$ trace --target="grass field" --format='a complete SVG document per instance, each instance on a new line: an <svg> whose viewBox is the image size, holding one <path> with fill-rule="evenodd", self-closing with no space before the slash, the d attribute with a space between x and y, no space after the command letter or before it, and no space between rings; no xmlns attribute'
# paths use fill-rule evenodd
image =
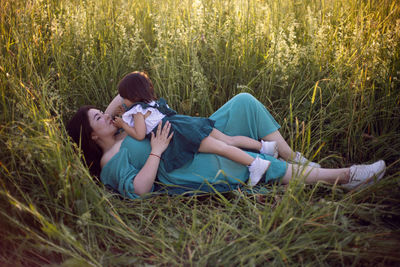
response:
<svg viewBox="0 0 400 267"><path fill-rule="evenodd" d="M293 266L348 265L400 265L400 6L396 0L311 0L295 1L273 0L166 0L162 1L116 0L0 0L0 93L0 266L123 266L152 265L214 266L261 265ZM148 71L158 92L179 112L191 115L208 116L238 92L249 92L259 99L271 112L282 126L281 133L293 148L327 167L346 167L352 164L384 159L388 165L387 176L378 184L357 192L346 192L340 187L323 184L305 185L298 176L289 186L265 185L268 194L252 194L243 191L201 196L159 196L137 201L121 199L97 183L91 176L67 137L64 124L81 104L92 104L104 109L117 92L116 85L123 75L134 70Z"/></svg>

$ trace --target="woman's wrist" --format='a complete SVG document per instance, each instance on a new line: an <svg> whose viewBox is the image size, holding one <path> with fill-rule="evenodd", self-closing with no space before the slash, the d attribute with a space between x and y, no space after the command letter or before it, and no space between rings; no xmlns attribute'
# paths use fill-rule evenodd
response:
<svg viewBox="0 0 400 267"><path fill-rule="evenodd" d="M153 156L158 158L161 159L161 153L159 154L151 152L149 155L149 156Z"/></svg>
<svg viewBox="0 0 400 267"><path fill-rule="evenodd" d="M151 155L155 156L156 157L161 158L161 156L163 152L163 151L158 150L160 149L153 149L155 148L151 149L150 154Z"/></svg>

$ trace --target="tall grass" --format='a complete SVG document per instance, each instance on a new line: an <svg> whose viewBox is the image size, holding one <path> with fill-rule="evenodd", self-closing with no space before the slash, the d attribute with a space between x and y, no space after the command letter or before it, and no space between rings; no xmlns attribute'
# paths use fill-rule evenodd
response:
<svg viewBox="0 0 400 267"><path fill-rule="evenodd" d="M63 264L67 266L176 265L348 265L399 264L398 248L400 243L399 167L400 143L400 9L395 0L373 1L282 1L278 0L164 1L82 1L72 0L14 1L2 0L0 4L1 33L0 38L0 123L0 264L8 266L35 266ZM287 187L265 184L268 194L252 194L243 191L203 196L160 196L138 201L123 200L106 189L90 176L64 131L64 123L81 104L93 104L104 109L116 93L117 82L125 74L134 70L146 70L153 80L158 94L166 98L175 109L186 114L208 116L235 94L249 91L266 105L282 125L282 133L294 149L300 151L327 167L348 166L353 163L385 159L388 165L387 175L381 183L359 192L344 192L340 187L321 184L304 186L300 176Z"/></svg>

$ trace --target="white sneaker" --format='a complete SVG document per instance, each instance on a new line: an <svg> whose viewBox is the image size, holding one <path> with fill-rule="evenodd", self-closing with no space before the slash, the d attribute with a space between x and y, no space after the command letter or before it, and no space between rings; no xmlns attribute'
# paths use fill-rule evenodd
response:
<svg viewBox="0 0 400 267"><path fill-rule="evenodd" d="M306 165L315 168L321 168L321 165L317 163L313 162L310 161L306 158L299 152L295 152L296 154L294 158L289 162L296 163L302 165Z"/></svg>
<svg viewBox="0 0 400 267"><path fill-rule="evenodd" d="M376 177L376 181L379 181L384 175L386 168L385 162L382 159L372 164L366 165L354 165L350 167L350 178L348 183L342 185L345 189L351 190L355 188L361 188L373 183Z"/></svg>
<svg viewBox="0 0 400 267"><path fill-rule="evenodd" d="M254 186L258 183L269 167L271 163L270 161L262 159L258 157L250 164L252 165L248 166L250 174L249 177L249 182L248 182L250 186Z"/></svg>
<svg viewBox="0 0 400 267"><path fill-rule="evenodd" d="M277 159L278 155L278 146L276 141L267 141L261 140L262 148L261 146L260 153L270 155Z"/></svg>

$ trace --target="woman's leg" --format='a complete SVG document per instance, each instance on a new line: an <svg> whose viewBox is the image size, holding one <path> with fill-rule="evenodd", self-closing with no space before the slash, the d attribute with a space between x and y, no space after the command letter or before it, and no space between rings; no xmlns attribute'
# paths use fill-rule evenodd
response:
<svg viewBox="0 0 400 267"><path fill-rule="evenodd" d="M337 183L341 184L345 184L349 182L350 176L350 168L329 169L323 168L313 168L308 166L304 166L295 164L289 164L286 172L282 179L283 184L288 184L290 180L294 177L293 174L300 173L305 176L305 183L315 183L318 181L324 181L331 184Z"/></svg>
<svg viewBox="0 0 400 267"><path fill-rule="evenodd" d="M277 142L279 155L286 160L293 160L300 163L306 163L311 164L299 153L292 152L292 150L283 138L278 131L280 126L263 104L251 95L247 93L240 93L231 99L214 113L210 118L215 120L215 128L216 128L225 134L231 136L246 136L256 140L273 141ZM313 166L317 167L317 163Z"/></svg>
<svg viewBox="0 0 400 267"><path fill-rule="evenodd" d="M285 174L282 179L282 183L287 184L293 178L293 174L297 173L305 177L305 183L314 183L318 181L324 181L331 184L338 183L348 190L352 190L370 185L378 181L383 178L386 168L386 164L382 159L374 163L363 165L353 165L349 168L330 169L318 168L293 164L289 164Z"/></svg>
<svg viewBox="0 0 400 267"><path fill-rule="evenodd" d="M280 126L265 107L265 106L251 95L247 93L240 93L231 99L214 113L210 118L215 121L214 127L229 136L246 136L256 140L260 140L263 137L278 130Z"/></svg>
<svg viewBox="0 0 400 267"><path fill-rule="evenodd" d="M312 162L307 159L299 152L294 152L281 135L279 131L278 130L274 132L263 137L262 140L265 140L270 142L274 141L278 143L277 144L278 153L281 157L282 158L287 161L291 161L291 162L305 165L309 165L310 167L319 168L321 167L318 163Z"/></svg>
<svg viewBox="0 0 400 267"><path fill-rule="evenodd" d="M254 140L275 141L277 142L279 155L286 160L290 159L291 154L294 153L280 134L278 130L280 126L263 104L251 95L247 93L240 93L227 102L227 103L217 110L210 118L215 120L215 127L223 133L229 136L246 136Z"/></svg>

